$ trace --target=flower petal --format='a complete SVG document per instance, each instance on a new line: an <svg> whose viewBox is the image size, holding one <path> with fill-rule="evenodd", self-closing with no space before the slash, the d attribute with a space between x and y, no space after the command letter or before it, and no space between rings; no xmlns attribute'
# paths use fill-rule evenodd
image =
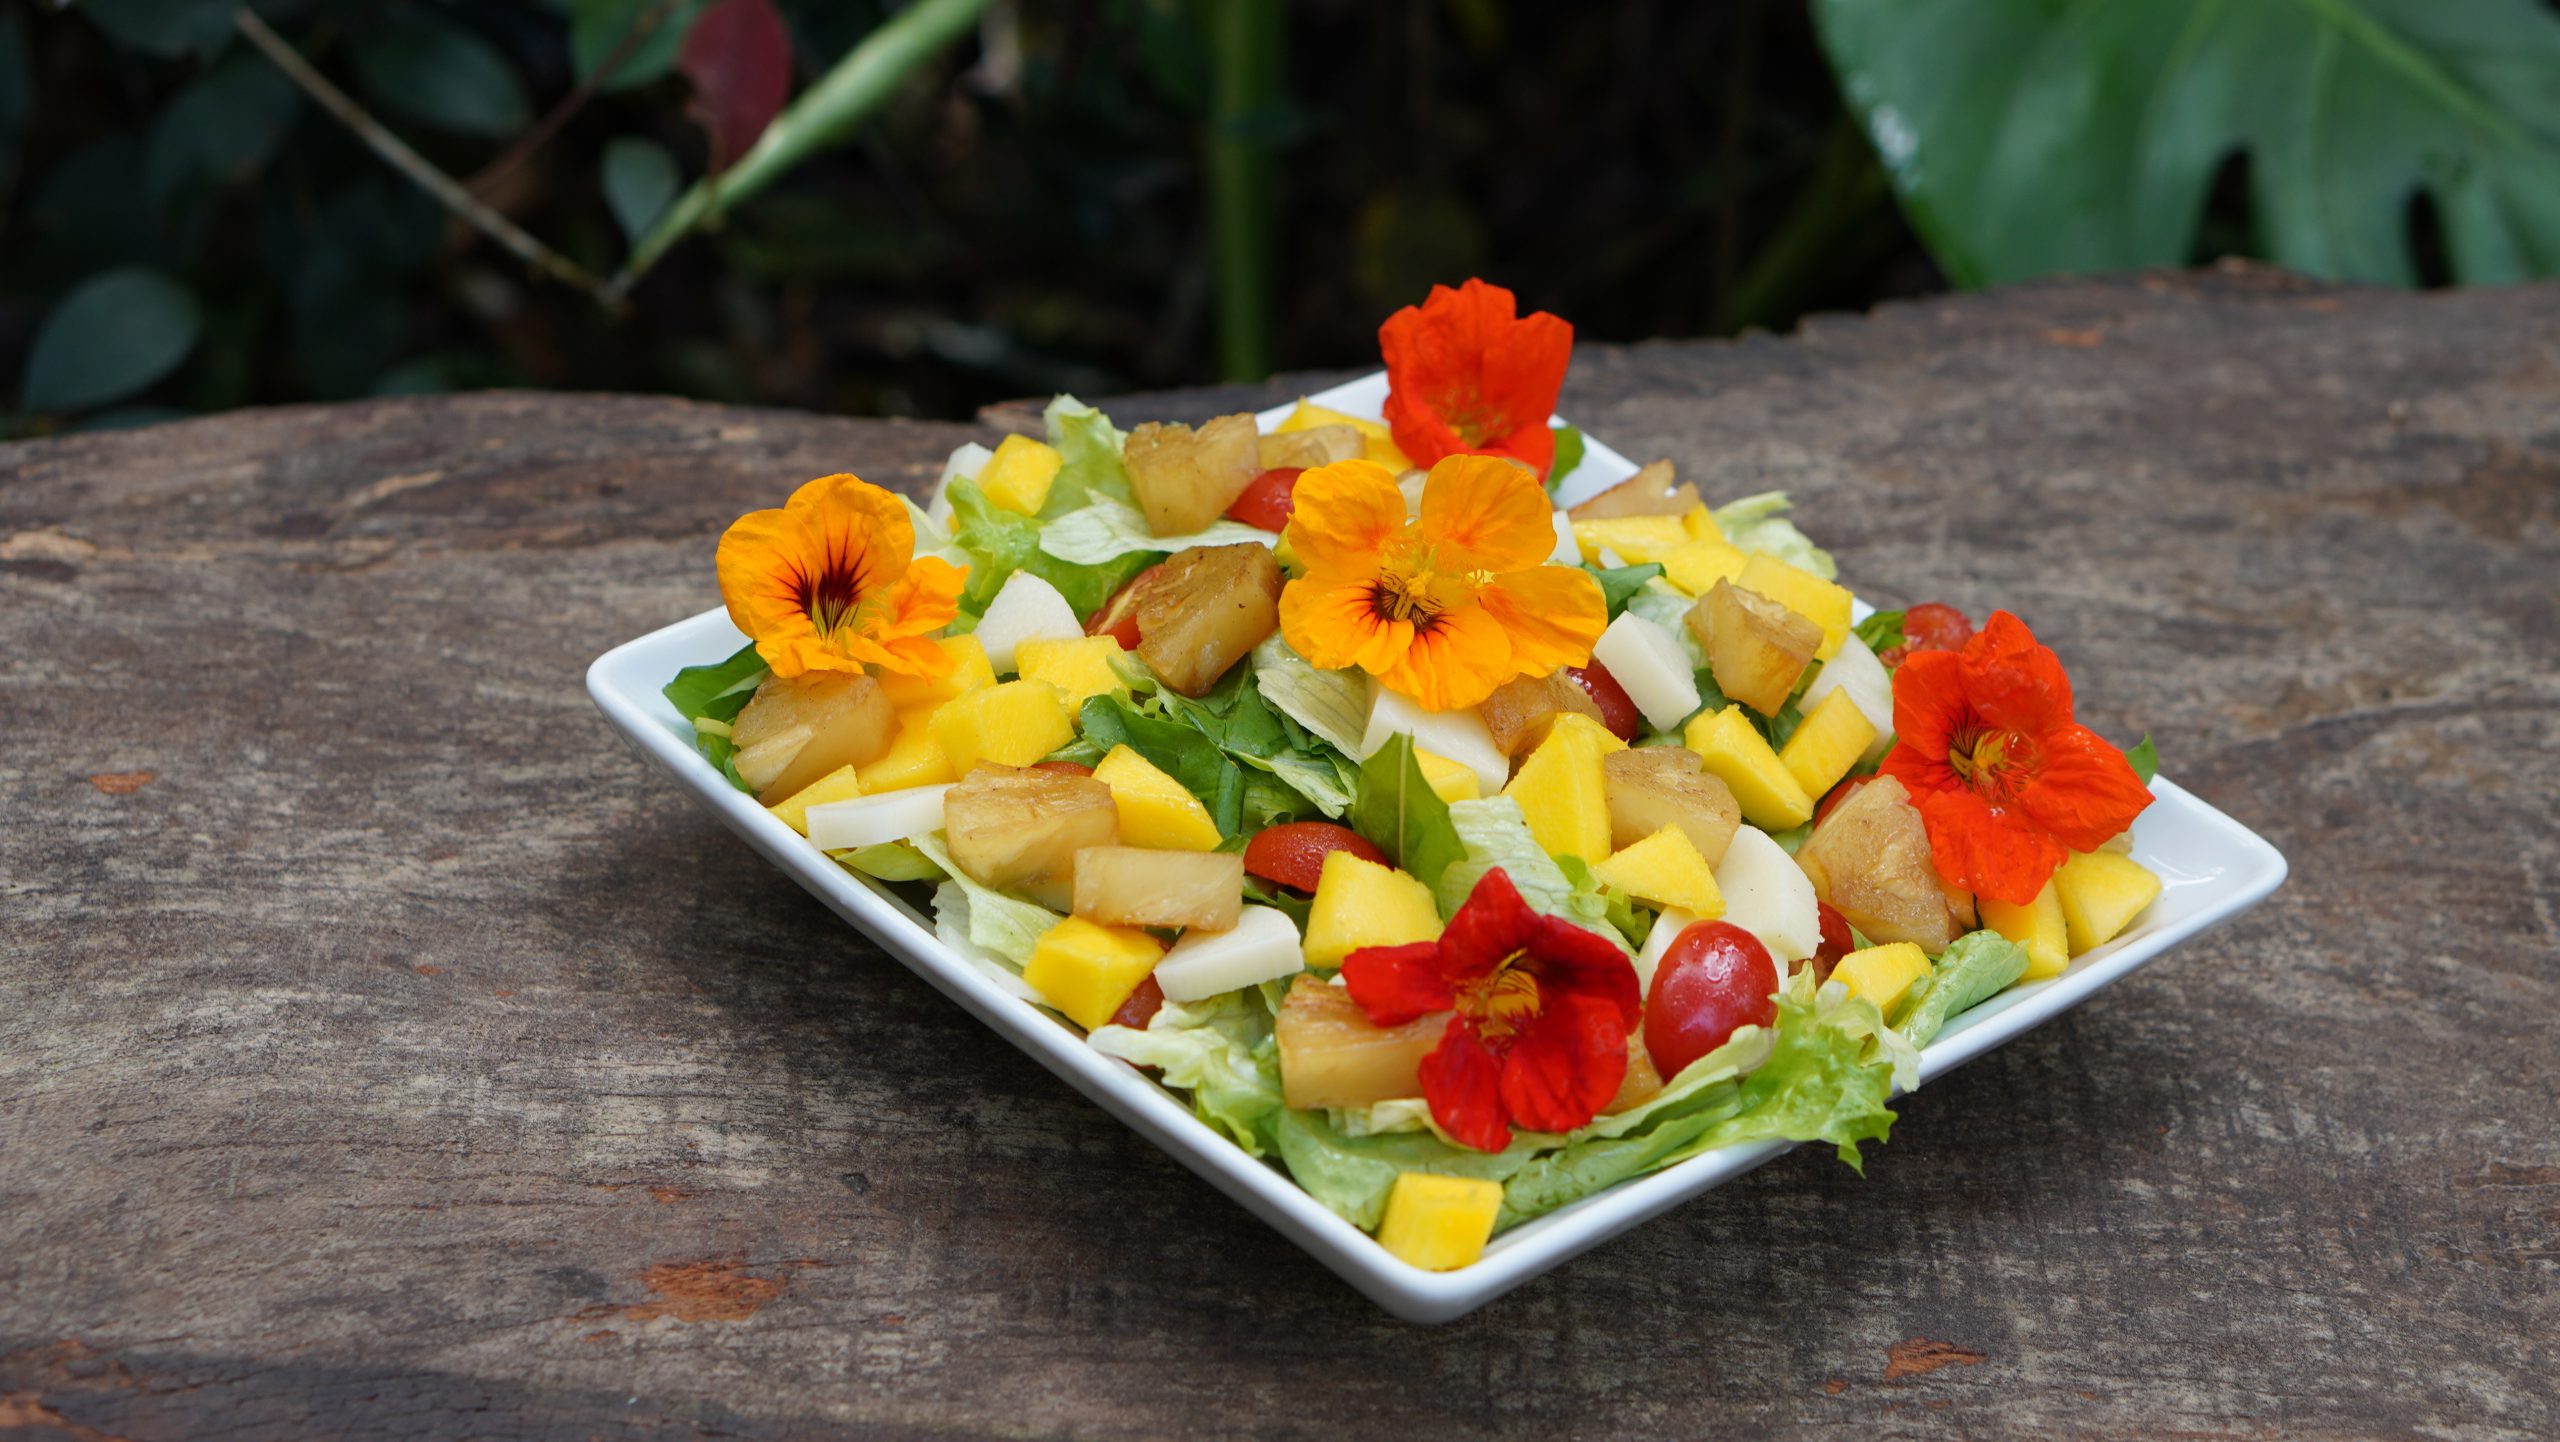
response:
<svg viewBox="0 0 2560 1442"><path fill-rule="evenodd" d="M1292 489L1292 514L1283 535L1286 543L1309 571L1375 575L1386 546L1403 536L1407 518L1404 498L1394 476L1382 466L1360 458L1306 470Z"/></svg>
<svg viewBox="0 0 2560 1442"><path fill-rule="evenodd" d="M2073 723L2073 696L2068 677L2056 653L2037 642L2027 626L2006 610L1996 612L1956 656L1963 678L1963 690L1974 713L1990 728L2017 732L2032 737Z"/></svg>
<svg viewBox="0 0 2560 1442"><path fill-rule="evenodd" d="M1383 683L1430 710L1443 711L1474 706L1518 673L1507 629L1479 604L1472 603L1438 614L1427 626L1415 628L1410 644L1393 666L1379 674Z"/></svg>
<svg viewBox="0 0 2560 1442"><path fill-rule="evenodd" d="M1561 667L1589 665L1592 648L1609 625L1605 600L1595 578L1577 567L1541 565L1499 576L1479 594L1479 604L1501 624L1511 639L1513 676L1544 676Z"/></svg>
<svg viewBox="0 0 2560 1442"><path fill-rule="evenodd" d="M1641 1018L1642 991L1632 962L1620 946L1596 932L1554 915L1541 915L1535 939L1528 946L1543 985L1551 991L1586 997L1607 1004L1620 1014L1622 1029L1631 1030Z"/></svg>
<svg viewBox="0 0 2560 1442"><path fill-rule="evenodd" d="M1922 651L1908 654L1892 675L1893 718L1897 743L1883 763L1889 772L1899 763L1907 768L1923 757L1942 768L1958 727L1964 725L1970 712L1964 668L1956 652ZM1905 784L1915 790L1923 789L1913 776L1902 775Z"/></svg>
<svg viewBox="0 0 2560 1442"><path fill-rule="evenodd" d="M1506 460L1480 455L1450 456L1433 465L1424 486L1416 529L1435 550L1435 569L1457 572L1515 572L1542 565L1556 547L1552 505L1538 481L1520 467Z"/></svg>
<svg viewBox="0 0 2560 1442"><path fill-rule="evenodd" d="M1535 1131L1567 1132L1588 1124L1620 1089L1628 1064L1628 1027L1617 1008L1601 998L1566 993L1550 995L1538 1014L1518 1031L1502 1060L1500 1091L1504 1108L1513 1123Z"/></svg>
<svg viewBox="0 0 2560 1442"><path fill-rule="evenodd" d="M2030 905L2068 854L2062 845L2017 811L1992 807L1968 788L1914 794L1931 843L1933 864L1943 882L2014 905Z"/></svg>
<svg viewBox="0 0 2560 1442"><path fill-rule="evenodd" d="M1505 1118L1502 1062L1477 1038L1472 1025L1465 1017L1453 1017L1438 1046L1419 1063L1420 1078L1435 1121L1454 1141L1481 1151L1498 1152L1509 1144L1511 1133Z"/></svg>
<svg viewBox="0 0 2560 1442"><path fill-rule="evenodd" d="M2134 772L2121 751L2087 728L2072 724L2041 737L2041 761L2036 773L2018 797L2017 806L2030 820L2073 851L2091 851L2127 829L2154 798Z"/></svg>
<svg viewBox="0 0 2560 1442"><path fill-rule="evenodd" d="M1391 385L1384 413L1398 444L1417 464L1429 466L1448 455L1466 451L1514 456L1543 478L1553 458L1553 435L1547 425L1570 355L1572 327L1550 314L1517 315L1516 298L1507 290L1473 278L1455 290L1435 286L1422 305L1397 311L1380 328L1380 343Z"/></svg>
<svg viewBox="0 0 2560 1442"><path fill-rule="evenodd" d="M1401 660L1412 643L1414 628L1412 622L1391 620L1377 613L1375 573L1311 572L1285 585L1278 607L1285 641L1311 664L1329 670L1356 666L1372 674L1384 674Z"/></svg>
<svg viewBox="0 0 2560 1442"><path fill-rule="evenodd" d="M1346 988L1374 1026L1395 1027L1434 1012L1449 1010L1455 1003L1455 992L1441 968L1440 942L1418 942L1395 946L1359 948L1345 957L1340 971Z"/></svg>
<svg viewBox="0 0 2560 1442"><path fill-rule="evenodd" d="M1490 974L1511 956L1527 948L1537 936L1540 916L1525 900L1502 867L1488 870L1477 882L1455 915L1451 917L1439 941L1442 972L1451 982L1471 981Z"/></svg>

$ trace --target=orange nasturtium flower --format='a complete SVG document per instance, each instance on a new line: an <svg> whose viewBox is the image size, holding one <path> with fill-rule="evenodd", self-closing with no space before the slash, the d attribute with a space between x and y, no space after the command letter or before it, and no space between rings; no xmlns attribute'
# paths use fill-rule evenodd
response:
<svg viewBox="0 0 2560 1442"><path fill-rule="evenodd" d="M1907 655L1892 677L1896 743L1880 767L1909 789L1926 825L1937 872L1946 882L2013 905L2030 905L2070 851L2090 852L2127 829L2152 798L2120 750L2074 720L2074 696L2060 660L2013 614L2000 610L1959 651L1927 650Z"/></svg>
<svg viewBox="0 0 2560 1442"><path fill-rule="evenodd" d="M716 571L729 614L778 677L793 678L809 671L881 671L934 677L952 669L952 659L927 637L954 620L966 571L936 557L913 557L913 527L901 498L847 473L814 479L796 490L782 508L750 512L728 527L717 548Z"/></svg>
<svg viewBox="0 0 2560 1442"><path fill-rule="evenodd" d="M1404 497L1390 471L1363 459L1308 470L1297 480L1285 541L1307 570L1284 588L1278 607L1287 643L1318 668L1356 666L1432 711L1471 707L1511 679L1589 663L1591 647L1608 624L1604 599L1595 579L1578 568L1546 565L1556 541L1548 498L1528 472L1507 460L1458 454L1431 467L1418 518L1408 522Z"/></svg>
<svg viewBox="0 0 2560 1442"><path fill-rule="evenodd" d="M1554 459L1554 435L1548 425L1570 357L1573 330L1566 321L1545 312L1519 317L1513 292L1472 278L1457 290L1435 286L1422 306L1402 308L1382 324L1379 339L1391 390L1382 410L1398 447L1418 466L1428 467L1452 453L1489 454L1517 459L1544 479Z"/></svg>

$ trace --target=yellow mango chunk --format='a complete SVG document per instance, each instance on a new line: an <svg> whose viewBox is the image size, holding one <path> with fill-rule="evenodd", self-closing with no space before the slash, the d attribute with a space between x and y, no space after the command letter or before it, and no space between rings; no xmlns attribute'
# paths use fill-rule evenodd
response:
<svg viewBox="0 0 2560 1442"><path fill-rule="evenodd" d="M978 475L977 484L993 505L1032 517L1039 513L1062 466L1062 454L1044 442L1021 435L1007 435Z"/></svg>
<svg viewBox="0 0 2560 1442"><path fill-rule="evenodd" d="M981 761L1028 767L1075 738L1064 694L1054 684L1037 680L1018 680L967 693L944 703L934 715L933 730L955 774L964 777Z"/></svg>
<svg viewBox="0 0 2560 1442"><path fill-rule="evenodd" d="M1481 799L1481 779L1472 768L1433 753L1416 748L1415 758L1428 785L1445 802Z"/></svg>
<svg viewBox="0 0 2560 1442"><path fill-rule="evenodd" d="M900 729L887 753L859 770L865 795L951 782L957 779L948 757L931 724L940 705L927 705L899 712Z"/></svg>
<svg viewBox="0 0 2560 1442"><path fill-rule="evenodd" d="M807 835L806 812L811 805L856 799L865 793L854 766L846 765L824 775L769 809L803 836Z"/></svg>
<svg viewBox="0 0 2560 1442"><path fill-rule="evenodd" d="M1700 538L1667 553L1661 558L1667 582L1689 595L1702 595L1711 590L1718 581L1731 581L1740 576L1749 564L1750 555L1718 538Z"/></svg>
<svg viewBox="0 0 2560 1442"><path fill-rule="evenodd" d="M1399 474L1414 465L1394 442L1390 429L1382 421L1361 419L1326 407L1317 406L1302 397L1294 409L1274 430L1281 432L1301 431L1327 425L1349 425L1359 432L1364 442L1365 458Z"/></svg>
<svg viewBox="0 0 2560 1442"><path fill-rule="evenodd" d="M1648 515L1577 521L1571 527L1585 557L1597 557L1602 547L1614 552L1626 563L1632 565L1656 562L1696 540L1680 516Z"/></svg>
<svg viewBox="0 0 2560 1442"><path fill-rule="evenodd" d="M1592 862L1610 853L1610 823L1601 757L1626 747L1602 725L1581 713L1560 713L1550 725L1546 738L1529 754L1502 793L1518 802L1533 836L1550 855L1573 855Z"/></svg>
<svg viewBox="0 0 2560 1442"><path fill-rule="evenodd" d="M1779 753L1780 761L1808 795L1819 798L1843 779L1877 737L1876 729L1844 689L1829 691L1805 718Z"/></svg>
<svg viewBox="0 0 2560 1442"><path fill-rule="evenodd" d="M1131 927L1103 926L1072 915L1038 937L1021 977L1057 1009L1088 1031L1107 1023L1159 962L1165 948L1145 931Z"/></svg>
<svg viewBox="0 0 2560 1442"><path fill-rule="evenodd" d="M1871 1001L1889 1020L1894 1006L1914 984L1934 971L1925 953L1916 943L1898 942L1853 952L1841 958L1833 967L1832 978L1843 982L1851 995Z"/></svg>
<svg viewBox="0 0 2560 1442"><path fill-rule="evenodd" d="M1500 1182L1416 1172L1399 1173L1389 1193L1376 1240L1393 1255L1419 1269L1448 1272L1471 1264L1480 1257L1495 1224L1504 1194Z"/></svg>
<svg viewBox="0 0 2560 1442"><path fill-rule="evenodd" d="M1333 970L1353 951L1372 946L1390 946L1438 939L1443 926L1431 890L1410 874L1365 860L1342 850L1327 854L1310 908L1302 949L1308 967Z"/></svg>
<svg viewBox="0 0 2560 1442"><path fill-rule="evenodd" d="M1701 921L1720 918L1726 906L1711 867L1681 826L1668 825L1593 866L1595 875L1609 888L1661 906L1688 911Z"/></svg>
<svg viewBox="0 0 2560 1442"><path fill-rule="evenodd" d="M2058 893L2071 951L2075 956L2098 947L2120 934L2158 895L2163 887L2158 877L2127 856L2104 850L2070 857L2056 874L2050 887Z"/></svg>
<svg viewBox="0 0 2560 1442"><path fill-rule="evenodd" d="M1684 529L1693 540L1723 541L1725 537L1711 510L1701 502L1680 518Z"/></svg>
<svg viewBox="0 0 2560 1442"><path fill-rule="evenodd" d="M996 685L996 678L983 647L975 635L933 638L935 642L954 663L952 669L941 677L927 677L881 672L876 675L892 708L902 713Z"/></svg>
<svg viewBox="0 0 2560 1442"><path fill-rule="evenodd" d="M1019 678L1046 681L1060 688L1070 708L1079 708L1086 699L1120 690L1125 685L1111 664L1123 652L1118 640L1108 634L1074 639L1030 639L1018 643L1015 653Z"/></svg>
<svg viewBox="0 0 2560 1442"><path fill-rule="evenodd" d="M1205 807L1190 790L1128 746L1115 746L1095 768L1094 778L1109 786L1117 809L1120 845L1160 850L1215 851L1223 837Z"/></svg>
<svg viewBox="0 0 2560 1442"><path fill-rule="evenodd" d="M1848 589L1766 554L1753 554L1733 584L1778 602L1819 624L1823 631L1823 640L1815 659L1826 660L1835 654L1851 629L1853 599Z"/></svg>
<svg viewBox="0 0 2560 1442"><path fill-rule="evenodd" d="M1736 704L1692 719L1684 732L1685 744L1702 758L1705 770L1727 783L1746 821L1767 831L1784 831L1810 821L1815 801Z"/></svg>
<svg viewBox="0 0 2560 1442"><path fill-rule="evenodd" d="M1976 897L1979 919L1983 925L2027 949L2029 965L2020 980L2034 981L2052 978L2067 969L2071 952L2058 886L2049 880L2032 903L2020 907L1985 896Z"/></svg>

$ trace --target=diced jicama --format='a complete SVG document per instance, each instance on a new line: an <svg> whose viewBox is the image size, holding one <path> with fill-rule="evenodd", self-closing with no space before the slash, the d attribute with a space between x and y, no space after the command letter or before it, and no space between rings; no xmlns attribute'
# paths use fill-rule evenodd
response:
<svg viewBox="0 0 2560 1442"><path fill-rule="evenodd" d="M1085 847L1074 855L1073 913L1102 925L1221 930L1233 927L1239 918L1244 872L1240 853L1176 852L1117 845Z"/></svg>
<svg viewBox="0 0 2560 1442"><path fill-rule="evenodd" d="M975 479L983 470L993 453L984 445L969 441L951 452L941 475L936 483L932 498L926 509L927 517L947 529L954 523L955 517L948 493L951 481L961 478Z"/></svg>
<svg viewBox="0 0 2560 1442"><path fill-rule="evenodd" d="M1892 743L1893 705L1891 676L1865 642L1852 631L1844 638L1838 651L1820 667L1798 704L1807 715L1834 690L1844 692L1877 733L1860 760L1871 763L1879 760Z"/></svg>
<svg viewBox="0 0 2560 1442"><path fill-rule="evenodd" d="M1071 605L1051 583L1027 571L1015 571L992 598L974 634L996 675L1015 673L1018 663L1016 649L1026 640L1073 640L1085 635Z"/></svg>
<svg viewBox="0 0 2560 1442"><path fill-rule="evenodd" d="M1284 580L1270 548L1246 542L1189 548L1170 557L1144 589L1135 614L1140 638L1138 653L1165 686L1195 698L1209 691L1235 664L1278 628L1277 604Z"/></svg>
<svg viewBox="0 0 2560 1442"><path fill-rule="evenodd" d="M859 672L816 671L789 680L770 674L731 724L737 772L767 806L781 802L806 785L846 765L860 766L880 758L894 741L898 725L895 712L877 679Z"/></svg>
<svg viewBox="0 0 2560 1442"><path fill-rule="evenodd" d="M1699 708L1701 699L1687 651L1668 629L1631 611L1613 621L1593 648L1594 659L1614 677L1654 730L1671 731Z"/></svg>
<svg viewBox="0 0 2560 1442"><path fill-rule="evenodd" d="M1550 564L1577 566L1582 562L1582 551L1573 530L1571 519L1564 511L1551 512L1551 518L1556 537L1555 547L1548 559Z"/></svg>
<svg viewBox="0 0 2560 1442"><path fill-rule="evenodd" d="M1422 1059L1440 1044L1451 1013L1432 1013L1391 1029L1374 1026L1346 990L1302 975L1293 982L1276 1019L1275 1032L1286 1106L1297 1109L1364 1106L1381 1101L1422 1095L1419 1070Z"/></svg>
<svg viewBox="0 0 2560 1442"><path fill-rule="evenodd" d="M1646 943L1634 961L1640 993L1649 994L1652 977L1664 957L1681 932L1703 919L1691 913L1675 908L1662 910L1648 935Z"/></svg>
<svg viewBox="0 0 2560 1442"><path fill-rule="evenodd" d="M977 766L959 782L945 789L943 811L949 852L960 869L987 886L1015 889L1054 909L1065 909L1073 902L1076 853L1089 848L1113 845L1118 839L1117 810L1109 786L1088 776L988 764Z"/></svg>
<svg viewBox="0 0 2560 1442"><path fill-rule="evenodd" d="M1360 750L1364 759L1397 734L1410 735L1417 749L1431 752L1474 771L1484 794L1498 793L1510 778L1510 758L1497 746L1481 714L1474 708L1440 712L1425 710L1418 703L1371 680L1371 707Z"/></svg>
<svg viewBox="0 0 2560 1442"><path fill-rule="evenodd" d="M1159 964L1154 974L1167 1000L1178 1002L1196 1001L1247 986L1288 976L1303 970L1304 962L1298 931L1286 914L1272 907L1245 906L1232 929L1187 931Z"/></svg>
<svg viewBox="0 0 2560 1442"><path fill-rule="evenodd" d="M1723 919L1752 932L1781 964L1811 957L1821 944L1818 903L1812 883L1782 846L1758 828L1739 828L1716 871L1716 881L1727 905Z"/></svg>
<svg viewBox="0 0 2560 1442"><path fill-rule="evenodd" d="M943 828L945 794L952 788L948 783L887 792L810 806L804 815L807 836L821 850L846 850L906 840Z"/></svg>

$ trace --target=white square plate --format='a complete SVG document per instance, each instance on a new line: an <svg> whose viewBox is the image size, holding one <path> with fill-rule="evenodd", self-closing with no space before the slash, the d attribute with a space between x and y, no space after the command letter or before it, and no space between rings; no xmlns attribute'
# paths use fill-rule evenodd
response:
<svg viewBox="0 0 2560 1442"><path fill-rule="evenodd" d="M1124 1063L1090 1049L1072 1025L1008 993L937 939L932 922L885 887L846 871L728 781L696 751L687 722L664 700L660 689L684 666L722 661L746 643L722 610L712 610L617 647L594 662L587 675L591 697L639 753L677 779L727 825L824 903L1017 1046L1304 1248L1391 1313L1421 1323L1461 1316L1558 1263L1788 1150L1791 1143L1767 1142L1723 1149L1627 1182L1522 1225L1494 1239L1479 1262L1458 1272L1434 1273L1410 1267L1307 1195L1277 1167L1253 1159L1195 1117L1186 1102ZM2058 1015L2184 940L2249 910L2282 883L2287 863L2268 842L2172 783L2155 779L2156 799L2135 825L2134 856L2164 880L2163 892L2129 933L2075 961L2062 976L2014 989L1958 1017L1922 1054L1924 1083ZM1577 499L1633 473L1635 465L1595 440L1565 491ZM1314 401L1360 416L1377 416L1386 391L1382 373L1319 394ZM1262 414L1266 429L1287 412L1284 406Z"/></svg>

